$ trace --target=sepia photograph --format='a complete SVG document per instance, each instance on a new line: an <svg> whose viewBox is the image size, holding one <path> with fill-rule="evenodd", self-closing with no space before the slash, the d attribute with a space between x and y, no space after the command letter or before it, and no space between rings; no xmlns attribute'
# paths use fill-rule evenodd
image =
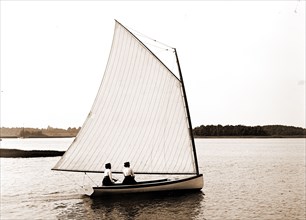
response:
<svg viewBox="0 0 306 220"><path fill-rule="evenodd" d="M102 1L52 1L5 1L0 1L0 180L1 185L0 220L53 219L95 219L218 220L302 220L306 219L306 161L305 20L305 0L279 1Z"/></svg>

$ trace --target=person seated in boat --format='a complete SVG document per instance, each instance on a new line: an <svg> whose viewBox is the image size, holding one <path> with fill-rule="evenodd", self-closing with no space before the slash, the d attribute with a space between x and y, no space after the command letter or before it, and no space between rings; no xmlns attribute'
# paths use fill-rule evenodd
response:
<svg viewBox="0 0 306 220"><path fill-rule="evenodd" d="M134 172L133 171L130 167L130 163L129 162L125 162L124 165L123 173L124 175L124 179L122 183L123 184L134 184L136 183L135 178Z"/></svg>
<svg viewBox="0 0 306 220"><path fill-rule="evenodd" d="M115 183L117 180L113 178L112 179L111 165L112 164L109 163L105 164L104 179L103 177L102 185L105 186L109 186L115 184Z"/></svg>

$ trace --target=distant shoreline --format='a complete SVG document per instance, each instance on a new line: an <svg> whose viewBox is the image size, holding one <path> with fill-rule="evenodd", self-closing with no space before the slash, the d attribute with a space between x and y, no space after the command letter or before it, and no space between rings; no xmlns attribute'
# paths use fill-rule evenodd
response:
<svg viewBox="0 0 306 220"><path fill-rule="evenodd" d="M1 149L0 147L0 158L21 158L40 157L54 157L61 156L66 152L64 151L44 150L28 150L10 149Z"/></svg>
<svg viewBox="0 0 306 220"><path fill-rule="evenodd" d="M36 128L22 127L9 128L5 127L1 127L0 132L0 138L66 138L75 137L78 133L81 128L70 128L66 129L56 128L49 127L45 129Z"/></svg>
<svg viewBox="0 0 306 220"><path fill-rule="evenodd" d="M221 126L223 125L202 125L192 129L194 137L199 138L306 138L306 129L304 128L291 126L277 125L252 126L236 125L235 126L231 125ZM69 129L53 128L49 126L45 129L20 127L12 128L0 127L0 138L72 138L76 137L81 128L67 128Z"/></svg>
<svg viewBox="0 0 306 220"><path fill-rule="evenodd" d="M237 126L228 125L224 126L220 125L202 125L193 129L193 133L195 137L210 137L243 138L254 138L252 137L261 138L306 138L306 129L304 128L290 126L278 125L253 126L235 125Z"/></svg>
<svg viewBox="0 0 306 220"><path fill-rule="evenodd" d="M286 138L306 138L306 135L292 135L290 136L194 136L194 138L199 139L205 139L203 138L212 139L232 139L230 138L237 139L241 139L239 138L245 139L250 138L265 139L269 139Z"/></svg>

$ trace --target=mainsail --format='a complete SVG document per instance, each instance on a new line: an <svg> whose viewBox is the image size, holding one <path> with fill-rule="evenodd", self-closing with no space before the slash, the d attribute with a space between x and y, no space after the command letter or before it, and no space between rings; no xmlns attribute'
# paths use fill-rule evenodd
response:
<svg viewBox="0 0 306 220"><path fill-rule="evenodd" d="M197 170L185 103L181 81L132 33L116 21L112 46L105 72L97 95L88 117L74 141L53 169L57 170L83 172L103 172L105 163L112 163L112 172L122 172L123 163L129 160L135 173L152 174L196 174Z"/></svg>

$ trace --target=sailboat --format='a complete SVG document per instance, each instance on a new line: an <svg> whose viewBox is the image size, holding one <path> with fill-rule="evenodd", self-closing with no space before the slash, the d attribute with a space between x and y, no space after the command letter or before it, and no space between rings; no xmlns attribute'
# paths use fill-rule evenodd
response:
<svg viewBox="0 0 306 220"><path fill-rule="evenodd" d="M127 161L131 163L137 180L138 174L150 176L158 175L163 177L142 181L129 185L124 185L119 183L109 186L91 186L86 188L86 195L97 196L108 194L139 193L148 192L158 192L184 190L201 190L203 186L203 175L200 174L187 99L183 79L176 49L172 48L177 62L179 78L141 41L127 28L115 20L115 26L111 50L101 84L91 109L80 131L68 149L52 170L91 173L103 173L105 163L112 163L112 173L122 173L123 164Z"/></svg>

